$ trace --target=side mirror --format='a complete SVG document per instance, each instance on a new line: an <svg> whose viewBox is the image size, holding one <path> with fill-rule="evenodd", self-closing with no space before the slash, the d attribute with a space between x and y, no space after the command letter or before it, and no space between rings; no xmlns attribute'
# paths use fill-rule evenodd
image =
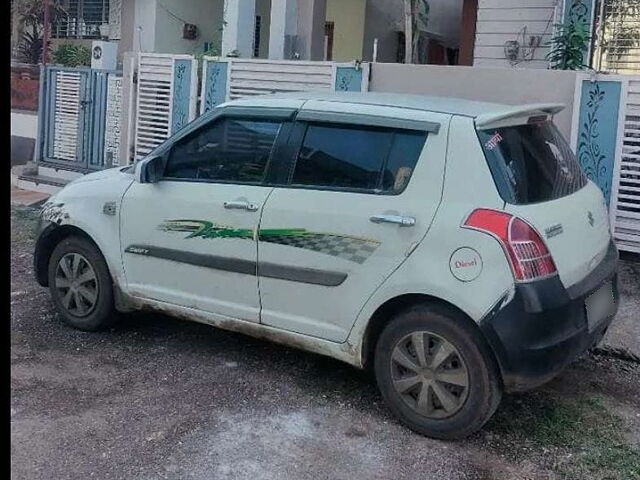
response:
<svg viewBox="0 0 640 480"><path fill-rule="evenodd" d="M157 183L162 177L164 161L162 155L159 155L143 160L140 165L138 172L137 179L139 183Z"/></svg>

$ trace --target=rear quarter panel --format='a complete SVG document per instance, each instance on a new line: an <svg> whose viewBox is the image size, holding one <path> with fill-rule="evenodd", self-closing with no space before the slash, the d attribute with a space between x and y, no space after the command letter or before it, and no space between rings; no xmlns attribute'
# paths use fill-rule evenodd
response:
<svg viewBox="0 0 640 480"><path fill-rule="evenodd" d="M360 344L369 321L374 312L387 301L403 294L423 294L438 298L456 306L477 323L506 294L513 292L514 280L504 253L498 242L489 235L462 227L463 222L474 208L485 208L502 209L504 204L495 187L480 146L472 118L453 116L450 126L442 199L433 222L425 237L419 245L382 285L370 297L359 314L348 340L353 345ZM461 247L469 247L476 251L481 260L481 269L479 275L471 281L461 281L453 275L450 265L452 254Z"/></svg>

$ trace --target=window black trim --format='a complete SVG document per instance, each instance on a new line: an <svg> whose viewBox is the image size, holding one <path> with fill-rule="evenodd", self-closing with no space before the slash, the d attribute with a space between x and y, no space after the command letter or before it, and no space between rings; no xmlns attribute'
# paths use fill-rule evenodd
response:
<svg viewBox="0 0 640 480"><path fill-rule="evenodd" d="M390 126L370 125L366 125L354 123L346 123L326 121L315 121L299 120L301 114L298 114L294 123L291 135L289 141L289 146L286 157L288 166L287 171L286 181L282 183L272 185L277 187L285 188L309 190L342 192L386 196L397 196L403 194L412 180L415 169L411 172L411 175L402 190L396 192L382 190L382 188L370 189L351 188L296 184L292 183L295 168L309 125L315 125L332 126L340 128L350 127L368 130L393 130L393 135L389 149L380 170L379 174L378 185L382 187L382 174L388 164L390 154L397 131L407 130L425 134L425 142L423 147L423 151L428 140L429 132L425 130L395 128ZM419 162L416 161L416 168Z"/></svg>
<svg viewBox="0 0 640 480"><path fill-rule="evenodd" d="M303 110L296 116L300 121L338 124L358 126L386 128L396 130L404 130L421 131L435 134L439 133L440 123L428 121L416 120L385 116L356 113L342 112L333 112L310 110Z"/></svg>

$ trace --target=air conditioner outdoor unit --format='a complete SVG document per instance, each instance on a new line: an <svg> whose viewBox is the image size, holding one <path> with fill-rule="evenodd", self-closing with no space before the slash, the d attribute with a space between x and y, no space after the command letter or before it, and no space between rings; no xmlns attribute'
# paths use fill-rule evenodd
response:
<svg viewBox="0 0 640 480"><path fill-rule="evenodd" d="M117 66L117 59L118 43L114 41L108 41L96 40L92 42L91 59L91 69L100 69L115 70Z"/></svg>

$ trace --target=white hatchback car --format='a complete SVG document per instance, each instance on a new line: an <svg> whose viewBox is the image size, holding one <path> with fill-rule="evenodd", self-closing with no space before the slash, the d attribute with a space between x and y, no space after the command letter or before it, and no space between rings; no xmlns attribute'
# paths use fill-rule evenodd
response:
<svg viewBox="0 0 640 480"><path fill-rule="evenodd" d="M339 359L359 368L373 368L382 395L393 413L413 430L438 438L460 438L480 428L495 412L503 391L527 390L546 381L602 338L618 308L617 252L610 235L606 205L599 188L585 177L567 144L551 121L561 105L508 106L455 99L391 94L343 94L303 93L245 99L221 105L184 128L133 166L94 173L72 182L44 205L34 258L38 283L49 288L62 317L75 328L94 331L113 322L116 311L148 309L268 339Z"/></svg>

